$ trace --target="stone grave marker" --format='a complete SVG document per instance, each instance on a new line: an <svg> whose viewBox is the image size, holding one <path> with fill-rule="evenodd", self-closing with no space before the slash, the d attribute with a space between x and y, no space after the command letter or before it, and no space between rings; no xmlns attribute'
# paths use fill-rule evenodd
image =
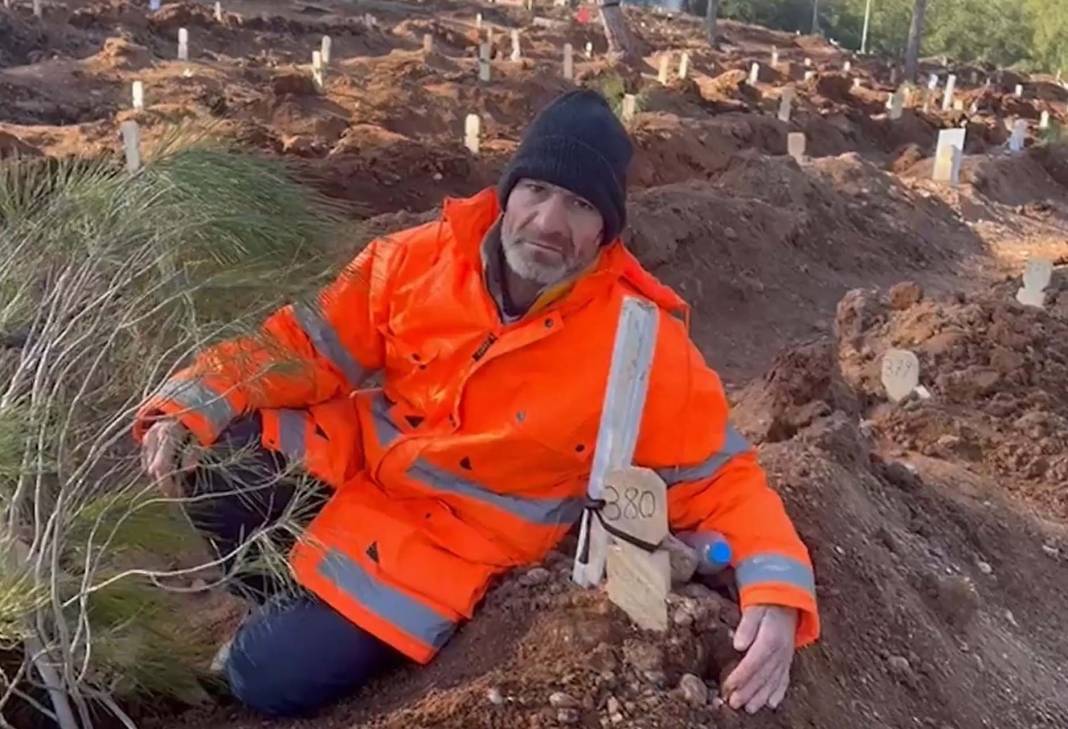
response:
<svg viewBox="0 0 1068 729"><path fill-rule="evenodd" d="M490 47L488 43L482 43L479 47L478 75L480 82L487 83L491 82L491 76Z"/></svg>
<svg viewBox="0 0 1068 729"><path fill-rule="evenodd" d="M143 82L139 80L132 81L132 105L135 110L140 110L144 108L144 95Z"/></svg>
<svg viewBox="0 0 1068 729"><path fill-rule="evenodd" d="M563 77L567 80L574 80L574 70L573 47L571 43L566 43L563 48L564 53L563 58Z"/></svg>
<svg viewBox="0 0 1068 729"><path fill-rule="evenodd" d="M1009 146L1010 152L1016 153L1021 152L1024 148L1027 129L1027 121L1023 119L1018 119L1013 123L1012 132L1009 141Z"/></svg>
<svg viewBox="0 0 1068 729"><path fill-rule="evenodd" d="M189 54L188 53L188 30L185 28L179 28L178 35L178 45L177 58L181 61L188 61Z"/></svg>
<svg viewBox="0 0 1068 729"><path fill-rule="evenodd" d="M957 78L955 74L950 74L947 78L942 104L942 111L948 111L952 108L954 91Z"/></svg>
<svg viewBox="0 0 1068 729"><path fill-rule="evenodd" d="M966 132L964 128L942 129L938 136L933 174L933 180L937 182L947 182L954 186L959 184L959 173L965 145Z"/></svg>
<svg viewBox="0 0 1068 729"><path fill-rule="evenodd" d="M214 5L214 19L218 22L223 22L223 14L221 2L216 1Z"/></svg>
<svg viewBox="0 0 1068 729"><path fill-rule="evenodd" d="M517 29L513 29L510 34L512 44L511 59L514 63L520 61L522 57L519 32Z"/></svg>
<svg viewBox="0 0 1068 729"><path fill-rule="evenodd" d="M790 122L792 107L796 92L792 85L783 89L780 99L778 114L778 118L781 122L788 123Z"/></svg>
<svg viewBox="0 0 1068 729"><path fill-rule="evenodd" d="M433 37L431 34L428 33L423 35L423 49L424 53L429 54L433 52L433 44L434 46Z"/></svg>
<svg viewBox="0 0 1068 729"><path fill-rule="evenodd" d="M468 114L465 120L465 145L472 154L478 155L480 150L480 138L481 124L480 117L475 114Z"/></svg>
<svg viewBox="0 0 1068 729"><path fill-rule="evenodd" d="M658 74L658 82L665 86L668 82L668 74L669 54L665 53L660 56Z"/></svg>
<svg viewBox="0 0 1068 729"><path fill-rule="evenodd" d="M777 46L773 46L771 56L771 65L773 68L777 68L779 64L779 50Z"/></svg>
<svg viewBox="0 0 1068 729"><path fill-rule="evenodd" d="M892 120L900 120L903 114L905 90L903 87L899 87L894 93L890 95L889 104L890 104L888 117Z"/></svg>
<svg viewBox="0 0 1068 729"><path fill-rule="evenodd" d="M133 173L140 169L141 165L140 148L140 134L139 127L136 121L130 120L122 122L121 127L127 171Z"/></svg>
<svg viewBox="0 0 1068 729"><path fill-rule="evenodd" d="M687 78L689 69L690 61L689 53L684 51L681 55L679 64L678 73L680 79L683 80Z"/></svg>
<svg viewBox="0 0 1068 729"><path fill-rule="evenodd" d="M1041 115L1039 125L1039 129L1044 130L1048 129L1050 126L1050 115L1049 111L1045 110L1041 112Z"/></svg>
<svg viewBox="0 0 1068 729"><path fill-rule="evenodd" d="M1042 308L1045 303L1045 290L1051 281L1053 266L1052 261L1045 259L1028 259L1022 278L1023 285L1016 294L1017 301L1024 305Z"/></svg>
<svg viewBox="0 0 1068 729"><path fill-rule="evenodd" d="M622 109L621 113L623 124L630 124L634 120L636 113L636 96L632 94L624 94L622 102Z"/></svg>
<svg viewBox="0 0 1068 729"><path fill-rule="evenodd" d="M1023 86L1019 84L1017 84L1015 88L1015 92L1014 93L1015 97L1022 97L1023 93Z"/></svg>
<svg viewBox="0 0 1068 729"><path fill-rule="evenodd" d="M893 402L900 402L916 390L919 384L919 362L917 356L909 350L897 349L890 349L883 356L881 367L881 380L888 397Z"/></svg>
<svg viewBox="0 0 1068 729"><path fill-rule="evenodd" d="M332 49L332 40L330 36L324 35L321 41L321 47L320 51L323 65L329 65L331 61Z"/></svg>
<svg viewBox="0 0 1068 729"><path fill-rule="evenodd" d="M753 63L751 66L748 78L748 85L752 86L756 86L759 80L760 67L758 63Z"/></svg>
<svg viewBox="0 0 1068 729"><path fill-rule="evenodd" d="M312 63L313 79L317 88L321 91L325 86L325 74L321 51L317 50L312 53Z"/></svg>

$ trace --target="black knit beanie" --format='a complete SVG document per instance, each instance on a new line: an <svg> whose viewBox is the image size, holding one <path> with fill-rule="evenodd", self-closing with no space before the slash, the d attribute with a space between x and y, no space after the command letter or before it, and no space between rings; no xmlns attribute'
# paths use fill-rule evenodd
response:
<svg viewBox="0 0 1068 729"><path fill-rule="evenodd" d="M621 231L626 221L626 171L632 155L632 145L624 128L602 96L590 90L575 90L560 96L538 114L527 129L517 151L504 172L498 186L498 195L502 208L506 205L510 193L520 179L529 178L546 182L562 187L584 198L598 209L604 220L603 244L613 241Z"/></svg>

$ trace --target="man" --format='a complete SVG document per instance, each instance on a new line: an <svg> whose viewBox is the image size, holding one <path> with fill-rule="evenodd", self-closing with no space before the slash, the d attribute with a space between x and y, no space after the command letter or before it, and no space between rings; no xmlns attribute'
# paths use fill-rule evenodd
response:
<svg viewBox="0 0 1068 729"><path fill-rule="evenodd" d="M269 603L237 632L225 668L233 693L253 708L275 715L308 712L356 688L398 655L428 663L462 621L471 617L493 577L513 567L539 562L581 515L618 317L624 297L642 297L659 307L658 339L634 462L656 470L669 486L669 520L674 531L717 530L730 541L743 612L734 647L747 654L722 687L731 707L753 711L782 702L794 649L817 639L819 628L809 556L744 439L731 428L721 384L688 337L685 302L644 270L617 238L625 222L625 173L633 151L625 131L599 94L576 90L557 99L534 119L496 189L446 202L440 220L371 243L319 298L318 306L287 305L268 319L261 337L226 342L203 353L143 408L136 427L149 473L166 481L187 435L220 450L252 444L262 469L230 479L203 475L176 486L194 497L190 515L224 556L233 553L250 532L279 517L293 489L252 490L241 498L220 496L238 480L249 485L296 462L329 489L323 506L290 554L290 566L307 596ZM384 376L382 389L359 389L375 371Z"/></svg>

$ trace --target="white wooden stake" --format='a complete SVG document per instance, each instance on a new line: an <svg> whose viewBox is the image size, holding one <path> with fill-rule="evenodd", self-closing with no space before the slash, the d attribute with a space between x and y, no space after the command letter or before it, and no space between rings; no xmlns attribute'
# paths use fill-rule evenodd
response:
<svg viewBox="0 0 1068 729"><path fill-rule="evenodd" d="M490 47L488 43L481 43L479 51L479 66L478 68L479 80L484 83L489 83L491 78Z"/></svg>
<svg viewBox="0 0 1068 729"><path fill-rule="evenodd" d="M805 72L804 77L804 81L809 81L815 78L817 72L810 70Z"/></svg>
<svg viewBox="0 0 1068 729"><path fill-rule="evenodd" d="M666 85L668 82L668 74L669 54L665 53L660 56L659 63L658 80L662 85Z"/></svg>
<svg viewBox="0 0 1068 729"><path fill-rule="evenodd" d="M807 142L805 134L800 132L793 132L788 134L787 140L788 144L788 154L795 159L798 164L801 164L805 156Z"/></svg>
<svg viewBox="0 0 1068 729"><path fill-rule="evenodd" d="M178 60L184 61L188 61L188 30L185 28L180 28L178 32L178 55L177 53Z"/></svg>
<svg viewBox="0 0 1068 729"><path fill-rule="evenodd" d="M32 9L33 7L33 15L38 18L41 18L43 14L42 4L41 0L33 0Z"/></svg>
<svg viewBox="0 0 1068 729"><path fill-rule="evenodd" d="M423 34L423 51L428 54L433 52L433 36L430 34Z"/></svg>
<svg viewBox="0 0 1068 729"><path fill-rule="evenodd" d="M777 47L773 46L772 50L771 59L771 65L773 68L777 68L779 61L779 51Z"/></svg>
<svg viewBox="0 0 1068 729"><path fill-rule="evenodd" d="M140 139L139 127L136 121L130 120L121 123L121 131L123 139L127 170L130 173L136 172L141 166L140 149L139 151Z"/></svg>
<svg viewBox="0 0 1068 729"><path fill-rule="evenodd" d="M807 68L811 68L813 63L811 58L807 57L804 60L804 66Z"/></svg>
<svg viewBox="0 0 1068 729"><path fill-rule="evenodd" d="M321 41L321 49L320 51L323 65L325 66L330 64L332 51L332 40L330 36L324 35Z"/></svg>
<svg viewBox="0 0 1068 729"><path fill-rule="evenodd" d="M592 42L587 42L585 45L585 52L588 59L592 59L593 55L593 46Z"/></svg>
<svg viewBox="0 0 1068 729"><path fill-rule="evenodd" d="M948 183L953 186L958 185L960 169L966 138L966 129L962 128L944 129L939 132L933 172L933 181Z"/></svg>
<svg viewBox="0 0 1068 729"><path fill-rule="evenodd" d="M223 14L221 2L216 1L214 5L214 17L217 22L223 22Z"/></svg>
<svg viewBox="0 0 1068 729"><path fill-rule="evenodd" d="M758 63L754 63L751 65L750 72L748 78L748 85L752 86L756 86L759 79L759 75L760 67Z"/></svg>
<svg viewBox="0 0 1068 729"><path fill-rule="evenodd" d="M1022 119L1017 119L1014 123L1012 129L1012 133L1010 137L1009 144L1010 151L1015 153L1020 152L1024 149L1025 139L1027 128L1027 121Z"/></svg>
<svg viewBox="0 0 1068 729"><path fill-rule="evenodd" d="M896 90L890 97L890 101L888 118L891 120L900 120L903 114L905 89L902 87Z"/></svg>
<svg viewBox="0 0 1068 729"><path fill-rule="evenodd" d="M483 18L481 13L477 13L475 21L476 29L481 29L483 25Z"/></svg>
<svg viewBox="0 0 1068 729"><path fill-rule="evenodd" d="M511 59L514 63L520 61L522 57L521 52L520 37L519 32L516 28L511 31L511 38L512 46Z"/></svg>
<svg viewBox="0 0 1068 729"><path fill-rule="evenodd" d="M1050 115L1049 111L1043 110L1041 114L1039 125L1039 129L1044 130L1048 129L1050 126Z"/></svg>
<svg viewBox="0 0 1068 729"><path fill-rule="evenodd" d="M658 316L656 307L645 301L629 296L624 298L618 322L592 468L587 492L590 499L602 499L606 478L610 473L632 466L641 418L644 409L657 333ZM578 545L573 571L573 581L588 588L601 583L608 554L609 537L597 519L591 519L591 512L587 509L582 516Z"/></svg>
<svg viewBox="0 0 1068 729"><path fill-rule="evenodd" d="M574 71L573 48L572 44L566 43L563 48L563 75L564 79L569 81L574 79Z"/></svg>
<svg viewBox="0 0 1068 729"><path fill-rule="evenodd" d="M1014 95L1017 97L1022 97L1023 93L1023 86L1019 84L1018 83L1015 87L1015 91Z"/></svg>
<svg viewBox="0 0 1068 729"><path fill-rule="evenodd" d="M622 101L622 121L626 124L631 123L634 119L636 112L636 97L632 94L625 94Z"/></svg>
<svg viewBox="0 0 1068 729"><path fill-rule="evenodd" d="M144 99L143 82L139 80L132 81L132 105L135 110L140 110L144 108Z"/></svg>
<svg viewBox="0 0 1068 729"><path fill-rule="evenodd" d="M942 111L948 111L952 108L954 91L957 78L955 74L950 74L947 79L942 105Z"/></svg>
<svg viewBox="0 0 1068 729"><path fill-rule="evenodd" d="M850 60L846 60L844 63L843 68L844 73L850 73L852 69L852 65Z"/></svg>
<svg viewBox="0 0 1068 729"><path fill-rule="evenodd" d="M321 51L317 50L312 53L312 62L313 78L318 89L321 90L325 87L325 76Z"/></svg>
<svg viewBox="0 0 1068 729"><path fill-rule="evenodd" d="M684 51L681 55L679 64L678 73L680 79L686 79L688 76L690 61L689 53Z"/></svg>
<svg viewBox="0 0 1068 729"><path fill-rule="evenodd" d="M481 124L479 116L475 114L468 114L465 120L465 145L472 154L478 155L480 150L480 136Z"/></svg>
<svg viewBox="0 0 1068 729"><path fill-rule="evenodd" d="M149 0L149 7L150 11L158 11L160 8L161 0Z"/></svg>
<svg viewBox="0 0 1068 729"><path fill-rule="evenodd" d="M780 97L780 103L778 113L778 117L779 121L786 123L790 122L792 110L792 106L796 93L794 88L791 86L784 89Z"/></svg>

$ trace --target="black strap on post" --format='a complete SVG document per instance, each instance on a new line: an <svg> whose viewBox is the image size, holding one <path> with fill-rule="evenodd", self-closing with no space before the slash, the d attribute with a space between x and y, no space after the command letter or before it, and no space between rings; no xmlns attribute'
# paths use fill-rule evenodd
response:
<svg viewBox="0 0 1068 729"><path fill-rule="evenodd" d="M595 516L607 533L620 540L637 547L649 553L653 553L659 549L660 545L642 540L611 525L604 517L602 511L607 502L603 499L586 498L585 510ZM588 563L590 537L588 534L579 561L584 564Z"/></svg>

